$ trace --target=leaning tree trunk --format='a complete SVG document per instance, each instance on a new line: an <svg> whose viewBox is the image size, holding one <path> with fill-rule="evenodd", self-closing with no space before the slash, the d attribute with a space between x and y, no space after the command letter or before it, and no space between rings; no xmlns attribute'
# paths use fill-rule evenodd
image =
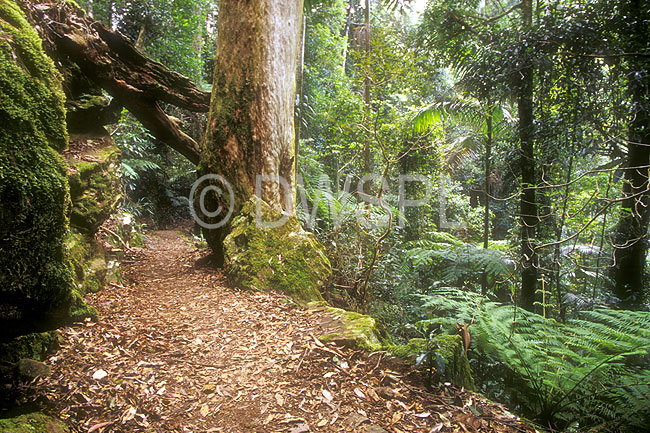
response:
<svg viewBox="0 0 650 433"><path fill-rule="evenodd" d="M650 61L647 56L638 53L648 52L650 32L646 24L650 18L650 13L642 0L630 0L623 3L623 11L627 12L630 24L628 31L624 37L627 52L632 53L628 61L628 87L633 108L632 119L629 129L628 149L621 215L616 231L613 273L615 284L615 294L619 299L619 307L636 310L646 308L647 295L645 285L646 274L645 270L648 247L648 227L650 219L649 165L650 161L650 104L647 97L650 92Z"/></svg>
<svg viewBox="0 0 650 433"><path fill-rule="evenodd" d="M244 2L237 0L224 0L220 2L218 20L218 36L210 114L205 138L202 147L202 173L222 176L232 187L233 195L222 194L212 206L212 211L220 204L225 211L232 203L234 216L238 214L244 203L255 194L258 176L273 180L262 182L261 199L270 205L292 213L295 192L294 151L294 101L296 88L295 75L301 27L302 0L279 1L267 0L256 0ZM214 228L218 223L209 223L213 227L206 231L206 238L216 254L217 262L223 262L223 240L230 230L229 224ZM285 189L280 186L280 179L286 180Z"/></svg>
<svg viewBox="0 0 650 433"><path fill-rule="evenodd" d="M41 37L44 49L66 76L81 76L72 81L90 82L108 92L115 99L111 106L126 107L157 139L175 149L193 163L198 164L200 159L197 143L180 129L179 122L166 114L163 108L167 103L193 112L208 112L210 94L202 90L187 78L146 57L123 35L90 18L72 2L61 2L57 0L41 0L37 3L25 0L16 0L18 4ZM68 97L77 97L75 89L67 88ZM112 115L105 115L107 121L111 119Z"/></svg>

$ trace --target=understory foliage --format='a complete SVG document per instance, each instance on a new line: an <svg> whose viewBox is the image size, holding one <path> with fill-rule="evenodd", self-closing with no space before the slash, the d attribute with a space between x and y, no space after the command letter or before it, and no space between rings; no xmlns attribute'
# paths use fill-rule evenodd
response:
<svg viewBox="0 0 650 433"><path fill-rule="evenodd" d="M334 305L378 316L399 342L456 331L457 323L470 325L471 342L468 355L478 387L492 398L503 401L547 427L572 431L639 431L649 422L647 413L649 366L647 248L650 195L648 142L650 21L644 2L636 0L538 1L427 0L418 14L408 10L421 2L371 1L367 20L364 1L305 1L302 67L298 68L295 119L297 129L298 216L304 227L317 235L326 247L333 274L323 296ZM216 2L208 0L158 0L149 4L116 0L84 0L94 17L128 35L145 53L209 87L216 25ZM125 113L119 125L109 128L122 150L127 210L162 225L187 215L187 197L196 169L150 137L146 130ZM202 137L204 117L170 111L198 143ZM404 200L421 201L416 206L404 206ZM417 180L401 183L403 176L416 176Z"/></svg>
<svg viewBox="0 0 650 433"><path fill-rule="evenodd" d="M481 295L452 288L439 288L422 297L424 309L429 309L433 317L422 322L428 326L439 325L445 330L456 327L456 323L473 323L470 328L476 348L504 367L514 383L518 383L520 388L510 390L510 397L528 415L543 425L564 430L568 429L600 431L640 431L650 423L650 370L647 366L650 347L650 312L643 312L601 309L579 312L576 318L561 323L552 318L528 312L515 306L491 301Z"/></svg>
<svg viewBox="0 0 650 433"><path fill-rule="evenodd" d="M81 4L93 18L124 34L147 56L188 77L198 85L207 89L210 83L215 45L216 12L217 4L210 0L158 0L151 2L132 2L120 0L81 0ZM123 210L151 225L164 227L190 218L188 197L191 186L196 178L196 168L179 154L155 139L131 114L124 110L119 123L108 128L116 144L122 152L122 170L125 190ZM164 106L165 111L196 141L200 141L206 120L206 114L194 113L171 106Z"/></svg>
<svg viewBox="0 0 650 433"><path fill-rule="evenodd" d="M122 177L125 190L123 208L137 218L155 226L164 227L189 217L187 196L196 176L195 168L179 154L158 143L139 122L128 113L123 113L120 123L112 129L114 142L122 151Z"/></svg>
<svg viewBox="0 0 650 433"><path fill-rule="evenodd" d="M416 269L424 269L434 267L441 270L440 274L434 280L464 286L473 281L478 283L478 277L484 273L492 282L504 284L513 276L515 263L504 252L493 249L485 249L469 243L464 243L445 233L434 232L429 235L432 240L421 240L412 242L406 256Z"/></svg>

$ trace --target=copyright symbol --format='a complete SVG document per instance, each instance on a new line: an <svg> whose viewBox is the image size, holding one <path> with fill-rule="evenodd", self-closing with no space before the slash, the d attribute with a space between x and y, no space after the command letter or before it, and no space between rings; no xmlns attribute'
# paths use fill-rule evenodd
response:
<svg viewBox="0 0 650 433"><path fill-rule="evenodd" d="M234 194L231 185L222 176L214 174L206 174L195 181L191 189L189 197L190 212L195 221L201 226L207 229L216 229L222 227L229 221L234 209ZM195 197L197 190L204 181L215 181L225 187L228 194L228 212L223 216L224 210L220 203L216 210L212 211L207 210L205 201L207 193L213 191L217 197L223 197L224 191L220 186L211 183L200 189L200 193L198 199L199 208L202 214L209 219L213 219L221 216L219 220L215 223L209 223L201 219L197 214L195 207Z"/></svg>

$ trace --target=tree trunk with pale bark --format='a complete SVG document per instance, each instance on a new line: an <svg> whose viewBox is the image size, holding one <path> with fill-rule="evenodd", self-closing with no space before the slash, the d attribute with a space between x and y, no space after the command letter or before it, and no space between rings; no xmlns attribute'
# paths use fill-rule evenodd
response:
<svg viewBox="0 0 650 433"><path fill-rule="evenodd" d="M279 1L269 0L256 0L245 2L237 0L222 0L219 9L218 36L212 95L208 125L202 148L202 173L221 175L233 188L233 198L227 193L215 198L217 202L205 202L208 210L215 210L219 205L226 209L233 203L235 216L246 202L255 195L258 176L264 176L260 191L261 199L269 205L293 214L295 199L294 142L294 103L296 88L295 75L301 28L302 0ZM216 254L217 261L223 261L223 241L230 229L228 225L206 231L206 238Z"/></svg>

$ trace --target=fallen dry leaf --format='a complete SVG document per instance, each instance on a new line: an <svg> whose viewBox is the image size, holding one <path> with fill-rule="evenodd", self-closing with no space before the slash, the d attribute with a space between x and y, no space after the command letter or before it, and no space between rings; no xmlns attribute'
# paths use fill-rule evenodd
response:
<svg viewBox="0 0 650 433"><path fill-rule="evenodd" d="M35 386L34 400L48 402L45 409L70 423L74 431L96 433L141 432L153 433L273 431L292 432L346 433L367 427L376 431L449 433L461 431L457 419L469 430L480 424L480 432L511 433L535 433L533 429L512 416L503 407L468 392L449 386L427 392L422 385L424 377L410 366L389 358L318 341L331 318L325 311L291 306L281 294L230 289L224 277L210 266L206 251L192 248L177 231L152 232L144 248L127 251L122 266L125 282L107 285L102 291L84 298L100 312L100 320L91 326L85 323L61 329L61 350L48 361L53 373ZM110 373L96 366L110 366Z"/></svg>

